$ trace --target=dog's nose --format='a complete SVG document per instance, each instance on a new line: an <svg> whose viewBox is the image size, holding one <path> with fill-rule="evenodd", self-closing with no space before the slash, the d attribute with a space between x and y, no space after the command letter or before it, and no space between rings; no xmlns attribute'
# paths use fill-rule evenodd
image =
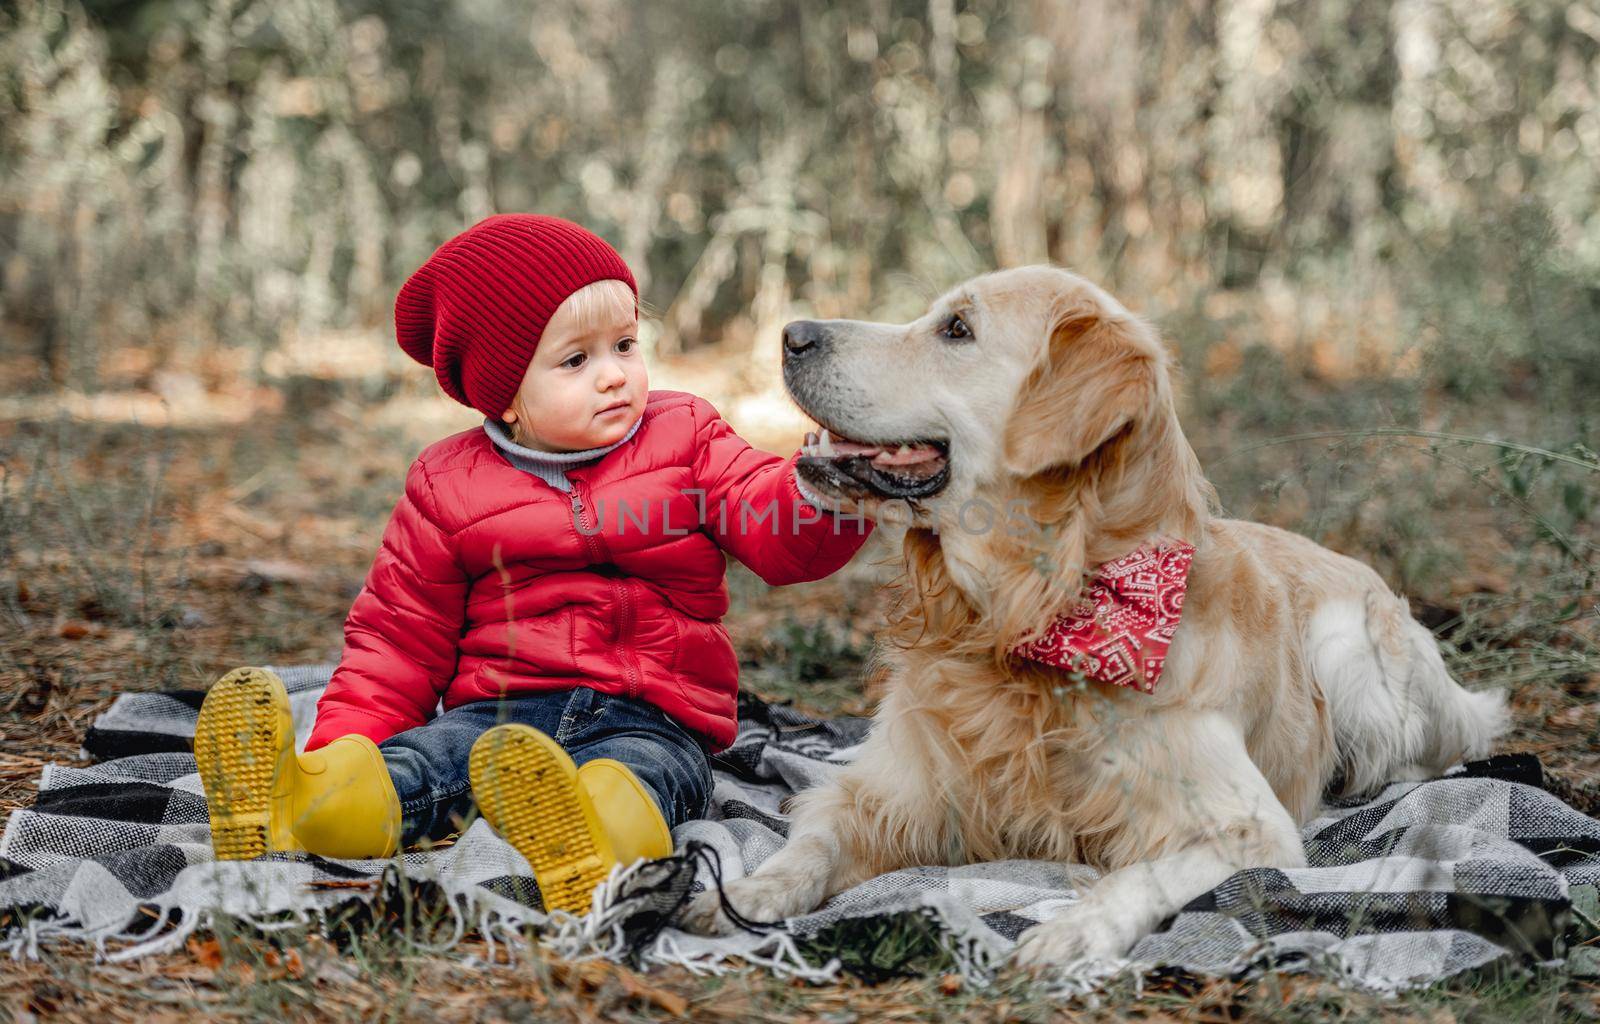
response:
<svg viewBox="0 0 1600 1024"><path fill-rule="evenodd" d="M826 330L823 325L813 321L801 320L788 323L783 330L784 358L797 358L812 355L822 348L826 339Z"/></svg>

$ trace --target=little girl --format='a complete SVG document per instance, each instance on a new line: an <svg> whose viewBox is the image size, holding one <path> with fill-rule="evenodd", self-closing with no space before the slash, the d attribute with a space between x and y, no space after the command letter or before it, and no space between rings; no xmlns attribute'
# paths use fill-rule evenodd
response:
<svg viewBox="0 0 1600 1024"><path fill-rule="evenodd" d="M649 390L637 339L637 290L629 268L609 244L573 223L539 215L492 216L444 244L402 287L395 310L399 344L433 370L447 395L485 414L484 425L431 444L413 463L365 584L346 621L344 654L320 703L305 753L296 754L287 698L280 680L261 668L237 668L211 687L200 713L195 748L218 858L245 859L274 850L303 850L329 857L374 858L458 830L472 804L531 864L547 908L580 910L613 865L671 853L670 827L705 814L712 786L706 752L725 748L736 736L737 661L721 619L728 609L724 549L774 586L820 579L842 567L863 544L872 524L818 508L797 490L793 463L745 444L707 401L685 393Z"/></svg>

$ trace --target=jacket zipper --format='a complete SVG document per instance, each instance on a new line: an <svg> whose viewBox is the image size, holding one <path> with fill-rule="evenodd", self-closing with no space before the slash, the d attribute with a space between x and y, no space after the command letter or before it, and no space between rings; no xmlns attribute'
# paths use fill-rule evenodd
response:
<svg viewBox="0 0 1600 1024"><path fill-rule="evenodd" d="M618 646L622 647L626 640L631 640L635 617L634 595L631 581L623 580L621 584L622 596L622 615L618 629ZM633 698L638 697L641 686L636 658L629 647L622 650L624 670L628 678L628 695Z"/></svg>
<svg viewBox="0 0 1600 1024"><path fill-rule="evenodd" d="M586 504L578 489L575 481L574 488L570 496L571 507L575 517L575 530L588 551L592 559L598 559L602 554L592 514L588 517L589 521L585 521Z"/></svg>
<svg viewBox="0 0 1600 1024"><path fill-rule="evenodd" d="M626 648L625 640L633 627L634 612L632 591L626 580L613 582L615 635L612 645L613 657L622 665L627 685L627 696L637 699L641 686L639 672L631 651ZM598 561L610 561L610 556L597 527L597 521L591 511L585 522L585 513L591 502L586 500L579 480L569 477L573 489L570 500L576 521L575 527L592 558Z"/></svg>

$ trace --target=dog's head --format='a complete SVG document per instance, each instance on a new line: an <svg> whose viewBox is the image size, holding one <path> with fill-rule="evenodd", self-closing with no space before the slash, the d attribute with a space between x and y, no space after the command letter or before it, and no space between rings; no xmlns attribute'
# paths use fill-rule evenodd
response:
<svg viewBox="0 0 1600 1024"><path fill-rule="evenodd" d="M1192 536L1205 516L1208 492L1193 455L1177 424L1165 351L1151 328L1096 285L1057 267L1027 267L983 275L951 290L909 325L839 320L794 322L784 330L784 381L792 397L824 430L808 442L797 469L807 490L839 509L908 524L907 547L936 548L954 581L974 608L1011 618L1002 589L1054 607L1077 590L1085 567L1123 553L1153 533ZM1050 577L1042 588L1024 585L1029 574Z"/></svg>

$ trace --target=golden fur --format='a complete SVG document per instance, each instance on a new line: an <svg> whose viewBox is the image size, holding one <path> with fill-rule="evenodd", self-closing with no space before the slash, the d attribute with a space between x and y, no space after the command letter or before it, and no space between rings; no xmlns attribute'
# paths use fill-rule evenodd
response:
<svg viewBox="0 0 1600 1024"><path fill-rule="evenodd" d="M1357 789L1438 771L1464 755L1480 755L1504 725L1499 695L1467 694L1450 679L1431 639L1371 569L1288 532L1213 515L1214 495L1177 420L1166 352L1149 327L1087 281L1051 267L988 274L958 288L911 325L827 324L828 360L790 389L808 412L847 437L926 437L942 427L951 447L951 483L937 496L912 502L903 544L904 568L878 657L884 693L862 754L832 782L796 797L789 846L726 892L738 909L755 917L785 917L864 879L905 866L1026 858L1087 864L1107 873L1076 906L1025 935L1019 954L1029 964L1119 955L1163 917L1242 866L1303 864L1296 826L1311 817L1331 781ZM1154 693L1073 681L1067 674L1007 656L1078 596L1092 568L1160 537L1183 538L1197 548L1180 626ZM964 530L957 502L980 497L996 508L1026 508L1020 529ZM929 412L912 409L893 385L907 369L929 381ZM936 330L954 314L975 328L971 348L952 348ZM688 914L693 927L727 928L711 893ZM834 496L840 505L883 518L887 502Z"/></svg>

